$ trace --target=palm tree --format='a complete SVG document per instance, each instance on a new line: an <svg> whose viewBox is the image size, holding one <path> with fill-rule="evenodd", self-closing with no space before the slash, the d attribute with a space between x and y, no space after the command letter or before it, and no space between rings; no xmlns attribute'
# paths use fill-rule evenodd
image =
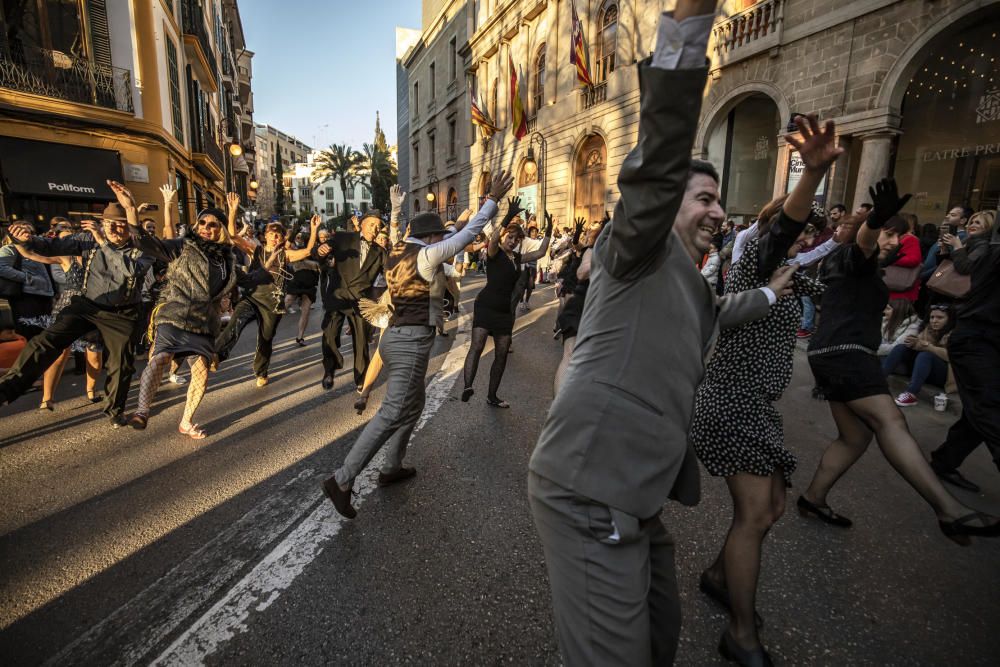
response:
<svg viewBox="0 0 1000 667"><path fill-rule="evenodd" d="M346 144L338 145L334 144L327 149L319 152L314 161L315 168L312 175L312 180L317 183L330 178L337 179L345 199L345 217L347 216L346 205L347 198L361 178L359 171L362 167L363 156Z"/></svg>
<svg viewBox="0 0 1000 667"><path fill-rule="evenodd" d="M388 149L375 144L364 143L360 166L369 176L372 195L372 203L374 207L384 212L390 209L389 188L397 181L397 167Z"/></svg>

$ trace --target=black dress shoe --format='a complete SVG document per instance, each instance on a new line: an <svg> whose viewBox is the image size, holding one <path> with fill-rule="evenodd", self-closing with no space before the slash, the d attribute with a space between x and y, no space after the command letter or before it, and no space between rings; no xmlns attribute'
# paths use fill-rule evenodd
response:
<svg viewBox="0 0 1000 667"><path fill-rule="evenodd" d="M114 429L119 429L125 427L128 423L123 416L119 415L114 415L109 418L110 425Z"/></svg>
<svg viewBox="0 0 1000 667"><path fill-rule="evenodd" d="M378 485L382 487L406 480L415 476L417 471L412 467L401 467L399 470L391 473L379 473L378 480Z"/></svg>
<svg viewBox="0 0 1000 667"><path fill-rule="evenodd" d="M773 663L769 655L762 646L758 647L753 650L747 650L738 644L727 629L722 636L719 647L720 654L730 662L734 662L746 667L773 667Z"/></svg>
<svg viewBox="0 0 1000 667"><path fill-rule="evenodd" d="M932 469L941 480L959 488L976 493L981 491L980 487L966 478L956 469L947 470L940 467L932 461L931 464Z"/></svg>
<svg viewBox="0 0 1000 667"><path fill-rule="evenodd" d="M331 501L338 513L346 518L351 519L355 518L357 513L351 504L351 490L342 490L334 477L331 477L324 482L322 486L325 494Z"/></svg>
<svg viewBox="0 0 1000 667"><path fill-rule="evenodd" d="M847 528L853 525L851 520L835 512L827 505L817 505L805 499L804 496L800 496L797 502L797 506L800 514L804 517L815 516L826 523L840 527Z"/></svg>
<svg viewBox="0 0 1000 667"><path fill-rule="evenodd" d="M332 388L334 383L334 379L332 375L324 375L321 385L324 390L328 390Z"/></svg>

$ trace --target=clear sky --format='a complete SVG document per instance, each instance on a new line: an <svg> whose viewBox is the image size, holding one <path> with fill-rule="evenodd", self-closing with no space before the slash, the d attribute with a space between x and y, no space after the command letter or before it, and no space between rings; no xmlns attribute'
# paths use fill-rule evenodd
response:
<svg viewBox="0 0 1000 667"><path fill-rule="evenodd" d="M347 143L360 151L363 142L373 141L376 110L380 112L383 129L390 145L396 140L395 26L420 29L421 0L240 0L239 7L248 49L254 52L253 66L254 120L290 133L314 148L326 147L333 143Z"/></svg>

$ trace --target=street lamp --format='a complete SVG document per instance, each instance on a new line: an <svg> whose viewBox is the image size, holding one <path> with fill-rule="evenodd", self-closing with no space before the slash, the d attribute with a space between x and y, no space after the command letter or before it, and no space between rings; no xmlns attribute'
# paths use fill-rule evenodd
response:
<svg viewBox="0 0 1000 667"><path fill-rule="evenodd" d="M243 148L239 144L234 142L230 144L229 149L230 154L234 157L238 157L243 154Z"/></svg>
<svg viewBox="0 0 1000 667"><path fill-rule="evenodd" d="M435 200L435 195L432 191L428 191L426 198L429 203L433 203Z"/></svg>
<svg viewBox="0 0 1000 667"><path fill-rule="evenodd" d="M255 190L258 189L259 185L258 181L254 179L252 180L251 180L249 184L250 188Z"/></svg>

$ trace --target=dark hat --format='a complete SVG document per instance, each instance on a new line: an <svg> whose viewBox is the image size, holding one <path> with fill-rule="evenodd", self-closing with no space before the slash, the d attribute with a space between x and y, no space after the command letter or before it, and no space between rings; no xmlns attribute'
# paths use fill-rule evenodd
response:
<svg viewBox="0 0 1000 667"><path fill-rule="evenodd" d="M225 224L227 221L227 214L220 209L215 207L210 207L200 211L196 218L200 220L203 216L211 215L215 217L220 223Z"/></svg>
<svg viewBox="0 0 1000 667"><path fill-rule="evenodd" d="M449 231L443 226L441 218L438 214L431 212L417 214L410 222L409 227L409 236L418 237L427 236L437 234L445 234Z"/></svg>
<svg viewBox="0 0 1000 667"><path fill-rule="evenodd" d="M381 222L382 220L381 213L378 209L370 208L361 216L360 221L370 218L375 218Z"/></svg>
<svg viewBox="0 0 1000 667"><path fill-rule="evenodd" d="M122 206L117 203L109 203L101 214L97 215L93 215L93 217L104 220L109 220L123 222L127 222L127 216Z"/></svg>

